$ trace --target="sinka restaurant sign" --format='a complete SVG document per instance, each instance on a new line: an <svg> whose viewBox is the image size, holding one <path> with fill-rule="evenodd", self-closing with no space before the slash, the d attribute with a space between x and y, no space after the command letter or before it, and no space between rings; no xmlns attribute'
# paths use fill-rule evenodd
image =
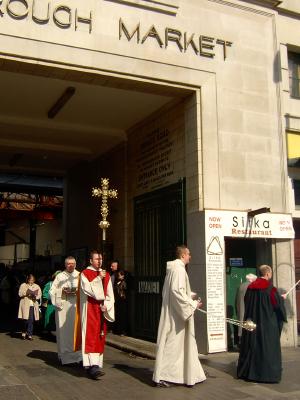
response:
<svg viewBox="0 0 300 400"><path fill-rule="evenodd" d="M272 213L265 213L256 215L253 217L249 217L247 212L212 210L205 210L206 222L206 231L214 232L220 236L224 236L245 238L267 238L290 239L294 239L294 232L292 218L290 214Z"/></svg>
<svg viewBox="0 0 300 400"><path fill-rule="evenodd" d="M207 313L208 353L227 351L226 311L225 294L225 237L236 237L248 239L253 238L260 239L294 239L294 232L291 214L271 213L266 213L260 214L250 217L246 211L205 210L205 236L206 258L206 275L207 287L206 291Z"/></svg>
<svg viewBox="0 0 300 400"><path fill-rule="evenodd" d="M129 42L136 45L143 45L147 43L153 43L157 48L166 49L170 46L175 46L176 49L183 54L187 52L199 57L204 57L212 59L220 53L225 61L228 55L228 49L233 43L226 39L209 35L202 33L190 32L176 26L162 26L151 22L146 24L139 21L133 25L121 17L115 20L115 38L124 43ZM16 23L21 20L25 20L31 23L44 27L53 22L57 28L68 30L70 29L78 33L93 34L96 25L101 27L101 21L102 15L96 15L95 11L91 9L87 9L86 3L81 8L73 7L52 1L22 0L0 0L0 21L4 18L10 18ZM103 32L106 36L110 36L110 32Z"/></svg>

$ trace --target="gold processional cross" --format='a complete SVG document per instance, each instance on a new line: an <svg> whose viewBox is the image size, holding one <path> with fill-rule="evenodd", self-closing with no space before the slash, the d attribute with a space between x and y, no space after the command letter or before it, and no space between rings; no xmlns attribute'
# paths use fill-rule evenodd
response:
<svg viewBox="0 0 300 400"><path fill-rule="evenodd" d="M104 249L106 238L106 229L109 229L110 223L106 220L109 212L108 203L108 198L117 198L118 194L117 190L113 189L109 189L109 178L101 178L101 188L92 188L92 197L102 197L101 208L100 207L102 219L98 224L102 231L102 257L104 257L105 249ZM104 319L103 313L101 313L101 321L100 326L103 327L103 321ZM103 337L105 334L103 328L101 328L100 337Z"/></svg>
<svg viewBox="0 0 300 400"><path fill-rule="evenodd" d="M101 209L100 207L102 219L98 224L99 226L102 230L102 241L105 242L106 238L106 229L108 229L110 225L110 224L107 220L108 212L109 214L108 199L111 198L117 198L118 194L117 190L115 189L109 189L109 179L107 178L101 178L101 188L92 188L92 196L95 197L101 197L102 195Z"/></svg>

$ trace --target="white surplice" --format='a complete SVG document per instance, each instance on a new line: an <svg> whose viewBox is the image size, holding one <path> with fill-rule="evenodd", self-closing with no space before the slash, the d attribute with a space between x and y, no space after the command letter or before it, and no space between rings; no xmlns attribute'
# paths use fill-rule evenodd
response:
<svg viewBox="0 0 300 400"><path fill-rule="evenodd" d="M96 365L102 368L103 366L103 353L86 353L85 350L88 308L88 297L92 297L94 299L98 301L104 301L107 311L103 313L105 319L110 322L114 322L115 317L114 306L114 296L112 284L110 278L107 287L107 292L105 297L104 293L102 279L98 275L94 280L90 281L86 278L83 271L80 281L81 283L80 302L80 306L82 337L82 351L83 367L90 367ZM88 265L87 270L94 271L98 271L93 267Z"/></svg>
<svg viewBox="0 0 300 400"><path fill-rule="evenodd" d="M77 298L75 294L65 294L62 288L67 288L71 289L78 288L79 272L75 269L71 274L66 270L57 275L49 291L52 303L55 307L56 336L58 351L58 357L62 364L79 363L82 359L81 351L74 352L74 327L76 308L76 304Z"/></svg>
<svg viewBox="0 0 300 400"><path fill-rule="evenodd" d="M162 295L162 307L158 331L156 360L153 377L154 382L158 383L161 380L180 384L193 385L206 379L203 369L199 360L194 328L194 312L196 309L197 301L191 299L191 290L188 276L186 272L184 263L181 260L177 259L167 263L167 270Z"/></svg>

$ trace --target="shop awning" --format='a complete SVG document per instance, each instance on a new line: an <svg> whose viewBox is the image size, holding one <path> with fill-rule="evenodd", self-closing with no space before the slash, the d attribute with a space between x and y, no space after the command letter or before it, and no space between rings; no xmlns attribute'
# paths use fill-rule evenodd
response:
<svg viewBox="0 0 300 400"><path fill-rule="evenodd" d="M300 162L300 134L288 132L287 135L287 139L288 159L288 165L291 166L297 166Z"/></svg>

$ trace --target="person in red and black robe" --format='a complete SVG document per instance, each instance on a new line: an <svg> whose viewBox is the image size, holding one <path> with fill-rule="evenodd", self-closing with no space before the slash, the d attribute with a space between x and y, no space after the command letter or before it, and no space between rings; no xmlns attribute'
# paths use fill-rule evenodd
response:
<svg viewBox="0 0 300 400"><path fill-rule="evenodd" d="M107 321L114 322L114 295L110 275L101 269L102 263L102 255L97 251L92 251L90 257L90 266L83 270L80 276L80 317L81 327L77 324L76 328L77 334L76 346L78 347L78 337L80 335L82 350L83 365L92 379L98 379L105 373L102 371L103 363L103 356L107 326Z"/></svg>
<svg viewBox="0 0 300 400"><path fill-rule="evenodd" d="M245 297L245 309L244 320L250 319L257 324L256 328L253 332L243 330L241 342L240 352L237 369L237 377L242 379L259 382L270 383L278 383L281 379L282 367L280 338L283 322L287 322L283 298L279 295L277 289L271 284L272 272L271 266L263 265L258 268L261 276L249 285Z"/></svg>

